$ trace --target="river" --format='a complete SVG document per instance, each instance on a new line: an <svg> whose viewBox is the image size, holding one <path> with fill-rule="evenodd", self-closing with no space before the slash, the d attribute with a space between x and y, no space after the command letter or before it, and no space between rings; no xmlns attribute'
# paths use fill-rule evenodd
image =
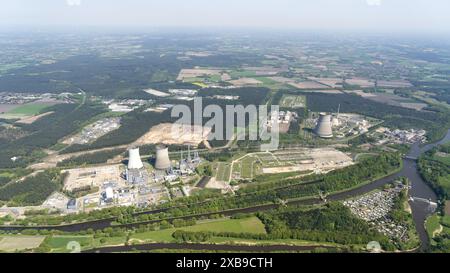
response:
<svg viewBox="0 0 450 273"><path fill-rule="evenodd" d="M326 198L330 201L337 201L364 194L381 187L399 177L403 176L408 178L411 182L411 190L409 191L410 197L417 197L437 202L437 197L434 192L422 178L418 172L416 158L425 152L440 144L450 141L450 129L441 141L423 146L418 143L412 145L410 152L403 160L403 167L401 171L395 174L383 178L358 188L344 192L331 195ZM0 229L6 231L30 229L44 230L57 230L69 232L77 232L91 228L95 230L102 229L111 226L112 219L104 219L100 220L59 226L41 226L35 227L13 226L2 226ZM410 201L414 222L421 241L421 250L427 249L429 245L429 240L424 225L426 219L430 214L429 205L424 202L420 202ZM267 204L246 208L234 209L226 211L202 214L201 216L208 216L219 213L228 216L238 213L249 213L277 208L280 205L272 204ZM311 199L292 201L287 205L308 205L322 203L318 198L309 198ZM160 222L160 220L154 220L143 223L128 224L117 226L128 228L138 227L139 225ZM139 213L137 214L151 214L167 210L165 209L158 210ZM176 219L186 219L191 218L194 216L183 216ZM199 214L194 217L199 217Z"/></svg>

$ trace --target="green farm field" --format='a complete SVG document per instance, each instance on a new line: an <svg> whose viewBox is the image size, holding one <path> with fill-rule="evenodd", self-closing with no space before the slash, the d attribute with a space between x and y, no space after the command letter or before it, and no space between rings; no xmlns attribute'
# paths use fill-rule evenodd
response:
<svg viewBox="0 0 450 273"><path fill-rule="evenodd" d="M266 233L265 228L262 222L256 217L249 217L251 218L237 219L215 220L197 224L193 226L177 228L173 228L142 233L138 233L131 236L131 239L140 242L174 242L175 240L171 235L177 230L181 230L195 232L205 231L218 232L229 232L242 233L242 232L258 234L262 234Z"/></svg>
<svg viewBox="0 0 450 273"><path fill-rule="evenodd" d="M17 107L0 116L0 117L9 118L18 118L22 117L33 116L42 113L43 110L48 107L54 105L53 103L29 103Z"/></svg>

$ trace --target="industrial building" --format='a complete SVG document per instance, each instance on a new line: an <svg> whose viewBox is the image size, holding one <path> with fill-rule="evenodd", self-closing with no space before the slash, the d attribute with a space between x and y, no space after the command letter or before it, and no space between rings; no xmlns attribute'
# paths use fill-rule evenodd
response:
<svg viewBox="0 0 450 273"><path fill-rule="evenodd" d="M143 164L141 160L140 155L139 148L133 148L129 150L129 154L128 169L139 169L143 168Z"/></svg>
<svg viewBox="0 0 450 273"><path fill-rule="evenodd" d="M170 158L169 159L168 147L164 145L157 145L156 147L156 151L155 168L159 170L166 170L170 169L171 165Z"/></svg>
<svg viewBox="0 0 450 273"><path fill-rule="evenodd" d="M314 133L318 136L322 138L331 138L333 137L332 124L332 120L331 122L332 117L331 115L324 113L320 113L320 115L316 126L314 130Z"/></svg>
<svg viewBox="0 0 450 273"><path fill-rule="evenodd" d="M128 166L125 172L125 178L129 183L134 184L138 184L147 183L148 181L148 174L146 170L145 169L140 156L139 148L133 148L129 150L129 157Z"/></svg>

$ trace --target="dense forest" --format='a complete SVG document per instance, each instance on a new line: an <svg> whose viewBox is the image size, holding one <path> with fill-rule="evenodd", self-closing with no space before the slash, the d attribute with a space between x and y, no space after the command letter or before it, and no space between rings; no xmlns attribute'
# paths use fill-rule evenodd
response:
<svg viewBox="0 0 450 273"><path fill-rule="evenodd" d="M262 58L256 54L240 52L222 53L201 57L192 56L184 61L179 59L179 52L190 50L194 45L196 50L210 46L218 47L209 39L200 38L194 42L189 37L177 38L176 44L171 38L164 41L142 36L140 42L142 46L139 50L138 55L132 54L124 56L111 58L104 56L103 52L97 52L89 48L81 47L81 52L74 56L69 56L52 64L42 65L31 65L13 70L9 73L0 77L0 92L25 92L29 91L41 93L78 92L80 88L91 95L115 98L132 98L147 96L142 90L148 88L160 88L166 83L175 80L180 70L184 68L191 68L196 66L207 67L238 67L244 63L248 65L261 65ZM89 40L81 40L84 45L93 42ZM184 88L175 83L173 88ZM43 45L47 41L40 41L39 46ZM124 50L120 46L117 51ZM93 47L101 47L97 45Z"/></svg>
<svg viewBox="0 0 450 273"><path fill-rule="evenodd" d="M92 153L86 153L82 155L66 159L60 162L58 162L57 166L60 167L77 167L85 165L99 164L103 163L107 163L108 160L114 158L114 157L124 153L127 149L115 149L111 150L103 151Z"/></svg>
<svg viewBox="0 0 450 273"><path fill-rule="evenodd" d="M438 146L427 152L422 156L419 159L418 165L420 173L424 180L428 182L437 194L441 200L450 200L450 161L449 156L450 148L450 144L446 145ZM438 156L440 152L443 156Z"/></svg>
<svg viewBox="0 0 450 273"><path fill-rule="evenodd" d="M351 244L361 244L365 245L371 241L378 241L386 248L391 249L393 247L387 238L374 230L370 228L369 224L353 215L348 208L339 203L329 203L323 208L308 209L290 208L281 209L277 211L264 213L259 213L258 217L262 220L271 239L280 238L286 239L287 238L312 241L325 242L330 242L348 245Z"/></svg>
<svg viewBox="0 0 450 273"><path fill-rule="evenodd" d="M0 188L0 200L7 201L10 206L18 206L39 205L52 193L61 189L65 175L60 174L59 170L48 170L32 176L27 176L24 180L14 183L10 183L5 186Z"/></svg>

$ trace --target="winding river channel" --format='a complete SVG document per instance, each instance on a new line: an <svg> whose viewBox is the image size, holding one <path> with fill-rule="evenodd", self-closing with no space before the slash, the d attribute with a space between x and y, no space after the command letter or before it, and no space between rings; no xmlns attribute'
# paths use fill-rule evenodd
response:
<svg viewBox="0 0 450 273"><path fill-rule="evenodd" d="M450 141L450 129L441 141L423 146L421 146L417 143L412 146L410 152L403 160L403 169L397 173L352 190L331 195L326 198L330 201L337 201L364 194L381 187L386 184L391 182L396 178L403 176L408 178L411 182L410 197L437 202L437 197L434 192L422 178L419 173L416 159L422 154L436 146L444 143ZM115 219L111 218L81 223L57 226L36 226L32 227L16 226L1 226L0 229L6 231L30 229L45 230L57 230L69 232L77 232L91 228L95 230L101 229L112 226L111 222ZM424 225L426 219L431 213L428 202L410 200L410 204L415 224L417 230L421 241L421 249L426 249L429 245L429 240ZM249 213L277 208L280 205L274 204L267 204L246 208L233 209L221 212L208 213L200 215L195 215L195 217L206 216L219 213L228 216L239 213ZM323 202L317 198L306 199L288 202L288 205L309 205ZM128 224L116 226L130 228L137 227L143 224L147 224L162 221L160 220L153 220L143 223ZM148 244L145 250L150 250L160 248L165 244ZM214 248L214 244L203 248L209 250L226 250L220 245ZM136 214L155 214L168 209L160 209L151 211L143 212ZM112 250L125 251L127 249L121 249L105 248L104 251ZM176 219L186 219L194 217L192 216L181 216ZM169 248L177 249L177 246L165 245ZM256 251L261 251L261 247L254 247ZM309 247L298 248L304 250L309 250ZM281 246L277 246L276 249L282 251ZM239 250L234 247L232 250ZM244 249L250 252L251 249Z"/></svg>

